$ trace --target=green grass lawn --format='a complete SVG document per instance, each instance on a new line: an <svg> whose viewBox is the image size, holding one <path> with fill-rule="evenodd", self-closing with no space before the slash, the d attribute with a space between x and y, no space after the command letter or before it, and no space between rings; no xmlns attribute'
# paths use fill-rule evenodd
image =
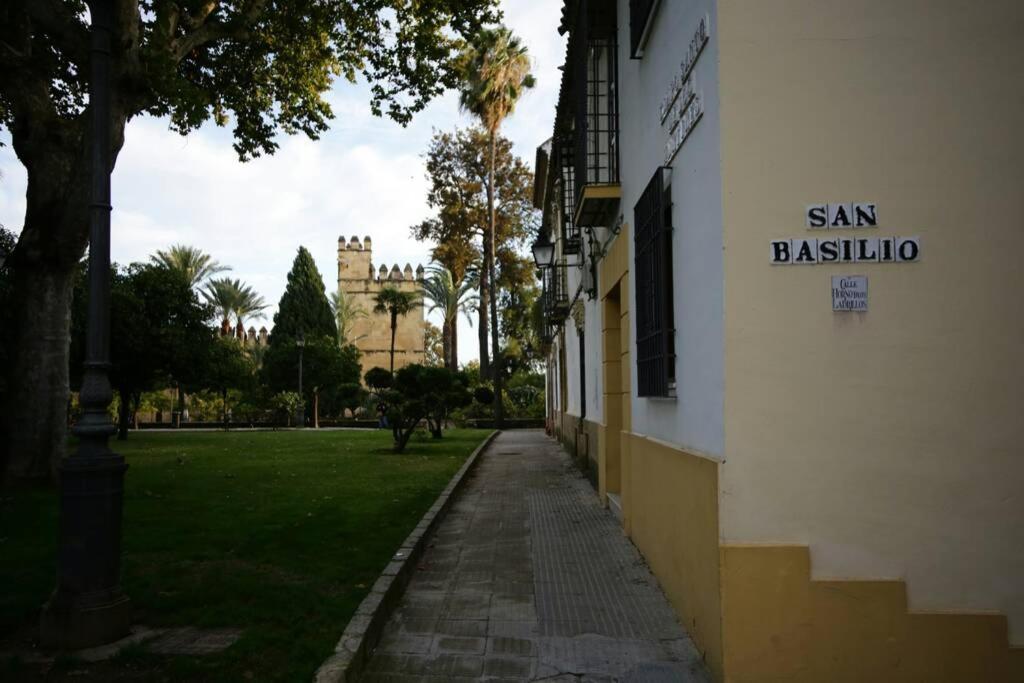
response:
<svg viewBox="0 0 1024 683"><path fill-rule="evenodd" d="M306 681L330 653L348 620L388 560L468 456L489 432L482 430L451 430L439 442L416 436L402 456L390 453L391 433L363 431L306 431L298 432L200 433L132 433L127 442L114 442L131 467L126 474L122 583L134 606L136 623L152 627L187 626L244 628L243 638L222 654L195 658L150 656L135 647L109 663L90 665L60 659L46 680L70 678L74 680ZM0 503L0 587L0 650L23 646L33 634L39 608L53 588L57 509L55 492L6 493ZM0 680L33 678L37 668L9 658L0 664Z"/></svg>

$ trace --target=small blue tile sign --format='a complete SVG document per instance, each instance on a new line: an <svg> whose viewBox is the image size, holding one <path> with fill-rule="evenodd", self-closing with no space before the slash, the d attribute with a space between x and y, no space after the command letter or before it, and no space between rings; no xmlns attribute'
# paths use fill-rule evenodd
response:
<svg viewBox="0 0 1024 683"><path fill-rule="evenodd" d="M833 312L866 312L868 308L868 281L866 276L854 275L846 276L831 276Z"/></svg>

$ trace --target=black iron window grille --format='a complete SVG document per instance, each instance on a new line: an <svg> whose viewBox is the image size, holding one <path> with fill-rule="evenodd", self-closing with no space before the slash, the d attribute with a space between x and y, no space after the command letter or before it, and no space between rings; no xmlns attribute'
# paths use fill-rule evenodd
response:
<svg viewBox="0 0 1024 683"><path fill-rule="evenodd" d="M597 0L582 0L576 28L572 36L573 44L570 51L574 88L573 96L575 150L575 193L574 206L578 206L584 187L588 185L618 184L619 177L617 82L618 78L615 3Z"/></svg>
<svg viewBox="0 0 1024 683"><path fill-rule="evenodd" d="M637 60L643 56L645 44L650 31L650 27L653 21L654 12L660 0L630 0L629 8L630 14L630 57Z"/></svg>
<svg viewBox="0 0 1024 683"><path fill-rule="evenodd" d="M569 306L564 271L564 264L557 263L553 266L544 270L543 291L545 316L551 324L557 324L566 318Z"/></svg>
<svg viewBox="0 0 1024 683"><path fill-rule="evenodd" d="M635 275L638 395L649 397L665 397L673 395L675 387L675 361L674 336L671 200L671 169L662 167L657 170L634 208L635 236Z"/></svg>
<svg viewBox="0 0 1024 683"><path fill-rule="evenodd" d="M557 141L556 153L561 187L560 205L563 243L563 253L570 255L579 254L581 242L580 228L573 223L573 213L575 197L575 166L573 150L573 142L571 136L562 136Z"/></svg>

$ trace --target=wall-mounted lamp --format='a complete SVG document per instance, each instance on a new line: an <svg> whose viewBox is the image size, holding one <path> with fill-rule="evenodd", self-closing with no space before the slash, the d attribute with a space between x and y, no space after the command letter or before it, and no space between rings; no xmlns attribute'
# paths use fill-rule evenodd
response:
<svg viewBox="0 0 1024 683"><path fill-rule="evenodd" d="M555 245L548 239L546 235L542 235L532 246L532 250L535 262L538 268L542 269L551 267L554 259Z"/></svg>

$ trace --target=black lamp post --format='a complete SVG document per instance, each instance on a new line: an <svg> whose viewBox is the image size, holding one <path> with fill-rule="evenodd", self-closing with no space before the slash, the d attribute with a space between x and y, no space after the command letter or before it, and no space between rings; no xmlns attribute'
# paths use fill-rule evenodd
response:
<svg viewBox="0 0 1024 683"><path fill-rule="evenodd" d="M303 355L305 344L304 333L300 332L296 341L296 345L299 351L298 378L298 391L300 399L296 418L298 428L304 427L305 417L305 410L303 390Z"/></svg>
<svg viewBox="0 0 1024 683"><path fill-rule="evenodd" d="M46 646L64 649L77 649L111 642L128 634L130 619L130 603L119 587L120 569L123 481L127 466L122 457L109 450L108 439L117 431L107 412L113 395L109 378L110 294L110 184L111 156L110 141L112 0L90 0L91 24L91 74L90 83L92 182L90 215L89 286L88 320L83 382L79 396L82 414L73 431L80 441L76 453L62 461L59 468L60 518L56 589L41 613L41 636Z"/></svg>

